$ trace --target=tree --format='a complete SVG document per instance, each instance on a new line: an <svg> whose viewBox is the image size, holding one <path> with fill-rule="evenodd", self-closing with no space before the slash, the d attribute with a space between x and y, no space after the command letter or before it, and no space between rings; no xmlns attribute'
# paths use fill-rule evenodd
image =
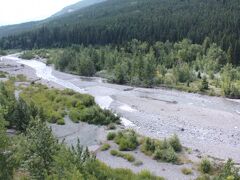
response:
<svg viewBox="0 0 240 180"><path fill-rule="evenodd" d="M37 118L33 120L32 120L30 125L28 129L27 130L26 136L27 144L25 148L26 149L25 156L25 164L31 176L35 179L40 179L38 180L44 179L45 176L51 172L51 167L53 166L53 162L54 156L57 152L58 151L58 147L57 140L53 137L52 132L43 121Z"/></svg>
<svg viewBox="0 0 240 180"><path fill-rule="evenodd" d="M10 141L6 134L5 124L6 124L5 120L4 120L1 107L0 108L0 179L7 180L11 180L13 175L14 164L12 160L12 153L9 148L10 144Z"/></svg>
<svg viewBox="0 0 240 180"><path fill-rule="evenodd" d="M15 110L12 117L13 119L13 123L16 127L16 129L22 132L25 132L28 126L31 119L31 113L29 108L26 102L21 98L19 98L18 102L16 104Z"/></svg>

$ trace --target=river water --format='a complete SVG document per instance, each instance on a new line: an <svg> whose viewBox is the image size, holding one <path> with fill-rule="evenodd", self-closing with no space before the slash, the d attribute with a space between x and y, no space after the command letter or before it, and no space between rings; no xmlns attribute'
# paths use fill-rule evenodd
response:
<svg viewBox="0 0 240 180"><path fill-rule="evenodd" d="M167 137L173 134L177 134L180 138L184 145L193 149L198 149L204 154L213 156L225 159L229 157L233 158L235 161L240 162L240 105L239 101L234 101L229 99L217 97L213 97L165 89L157 89L137 88L106 83L100 78L86 78L59 72L39 61L33 60L22 60L18 58L8 56L4 58L9 61L14 61L19 64L23 64L30 67L35 70L36 76L44 80L55 83L65 88L71 89L80 93L88 93L95 97L96 102L100 107L110 109L115 113L121 116L122 122L125 126L133 128L141 134L157 138ZM28 76L30 75L26 72Z"/></svg>

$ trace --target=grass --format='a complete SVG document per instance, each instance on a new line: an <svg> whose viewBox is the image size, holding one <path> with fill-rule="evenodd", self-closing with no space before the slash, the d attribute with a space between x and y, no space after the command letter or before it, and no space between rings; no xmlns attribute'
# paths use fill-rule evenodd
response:
<svg viewBox="0 0 240 180"><path fill-rule="evenodd" d="M102 145L100 150L102 151L106 151L110 149L111 146L108 144L106 143Z"/></svg>
<svg viewBox="0 0 240 180"><path fill-rule="evenodd" d="M182 168L181 170L184 175L191 175L193 173L191 169L187 168Z"/></svg>
<svg viewBox="0 0 240 180"><path fill-rule="evenodd" d="M134 162L135 161L135 157L133 155L125 153L123 153L119 151L115 150L111 150L110 153L112 156L120 157L128 161L129 162Z"/></svg>

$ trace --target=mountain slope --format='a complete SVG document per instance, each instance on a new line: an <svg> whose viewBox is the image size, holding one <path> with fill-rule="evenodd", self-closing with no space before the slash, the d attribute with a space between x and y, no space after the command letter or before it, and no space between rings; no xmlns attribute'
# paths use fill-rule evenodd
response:
<svg viewBox="0 0 240 180"><path fill-rule="evenodd" d="M72 5L68 6L64 8L60 11L53 15L52 17L62 16L76 11L89 6L105 1L106 0L84 0L79 2L78 2Z"/></svg>
<svg viewBox="0 0 240 180"><path fill-rule="evenodd" d="M107 1L66 14L60 18L56 18L48 21L43 27L34 30L20 35L2 39L0 45L3 48L24 48L62 46L67 46L73 44L106 44L110 43L119 44L130 40L134 38L145 41L152 42L159 40L176 42L184 38L188 38L197 43L202 43L207 36L213 41L219 44L226 51L229 49L235 61L240 60L240 28L240 7L239 0L233 0L229 1L223 0L107 0Z"/></svg>
<svg viewBox="0 0 240 180"><path fill-rule="evenodd" d="M5 26L1 26L0 29L0 38L3 37L5 37L13 34L17 34L21 33L25 31L29 31L40 27L44 25L49 22L67 15L70 13L74 12L86 7L105 1L106 0L82 0L77 3L74 4L67 7L66 7L52 16L44 20L39 21L29 22L13 25Z"/></svg>

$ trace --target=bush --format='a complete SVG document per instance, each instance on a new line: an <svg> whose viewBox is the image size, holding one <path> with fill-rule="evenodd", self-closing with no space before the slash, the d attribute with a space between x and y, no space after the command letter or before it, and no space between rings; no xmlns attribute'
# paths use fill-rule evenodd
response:
<svg viewBox="0 0 240 180"><path fill-rule="evenodd" d="M182 168L181 170L183 174L188 175L192 174L192 170L188 168Z"/></svg>
<svg viewBox="0 0 240 180"><path fill-rule="evenodd" d="M101 148L101 151L105 151L109 150L111 146L108 144L103 144Z"/></svg>
<svg viewBox="0 0 240 180"><path fill-rule="evenodd" d="M165 149L156 149L155 153L154 154L154 159L159 160L161 160L165 162L171 162L173 163L177 161L178 159L176 154L173 148L170 146L169 148Z"/></svg>
<svg viewBox="0 0 240 180"><path fill-rule="evenodd" d="M207 159L203 159L200 164L200 171L203 173L209 173L211 171L212 167L211 162Z"/></svg>
<svg viewBox="0 0 240 180"><path fill-rule="evenodd" d="M0 78L6 78L7 76L6 75L7 73L0 71Z"/></svg>
<svg viewBox="0 0 240 180"><path fill-rule="evenodd" d="M209 89L209 84L207 80L206 76L204 76L201 83L200 90L200 91L204 91Z"/></svg>
<svg viewBox="0 0 240 180"><path fill-rule="evenodd" d="M142 163L144 162L137 160L139 161L135 161L133 164L133 165L138 167L144 164Z"/></svg>
<svg viewBox="0 0 240 180"><path fill-rule="evenodd" d="M108 140L112 140L116 137L116 133L112 132L110 132L109 134L108 132L107 139Z"/></svg>
<svg viewBox="0 0 240 180"><path fill-rule="evenodd" d="M154 153L155 149L155 141L149 138L145 138L143 143L141 147L141 150L144 154L151 155Z"/></svg>
<svg viewBox="0 0 240 180"><path fill-rule="evenodd" d="M111 150L110 153L111 155L116 156L118 155L118 151L116 150Z"/></svg>
<svg viewBox="0 0 240 180"><path fill-rule="evenodd" d="M135 132L131 130L130 131L126 131L120 132L118 133L115 139L115 143L119 145L119 150L122 151L128 151L135 150L137 148L138 144L139 144L137 140L137 136Z"/></svg>
<svg viewBox="0 0 240 180"><path fill-rule="evenodd" d="M19 57L23 59L30 60L34 58L35 58L35 54L33 52L29 51L25 51L24 53L19 56Z"/></svg>
<svg viewBox="0 0 240 180"><path fill-rule="evenodd" d="M173 148L175 152L181 152L182 150L182 146L178 137L176 136L178 135L175 135L169 139L169 143Z"/></svg>
<svg viewBox="0 0 240 180"><path fill-rule="evenodd" d="M71 109L69 112L69 116L70 118L73 122L78 123L80 119L80 113L75 109Z"/></svg>
<svg viewBox="0 0 240 180"><path fill-rule="evenodd" d="M210 176L206 174L203 175L196 178L198 179L195 180L211 180Z"/></svg>
<svg viewBox="0 0 240 180"><path fill-rule="evenodd" d="M115 124L114 123L110 123L107 127L108 130L115 130L116 128Z"/></svg>
<svg viewBox="0 0 240 180"><path fill-rule="evenodd" d="M59 119L57 121L58 126L59 125L65 125L65 122L63 118Z"/></svg>
<svg viewBox="0 0 240 180"><path fill-rule="evenodd" d="M134 156L130 154L125 154L124 153L123 158L130 162L134 162L135 160Z"/></svg>

